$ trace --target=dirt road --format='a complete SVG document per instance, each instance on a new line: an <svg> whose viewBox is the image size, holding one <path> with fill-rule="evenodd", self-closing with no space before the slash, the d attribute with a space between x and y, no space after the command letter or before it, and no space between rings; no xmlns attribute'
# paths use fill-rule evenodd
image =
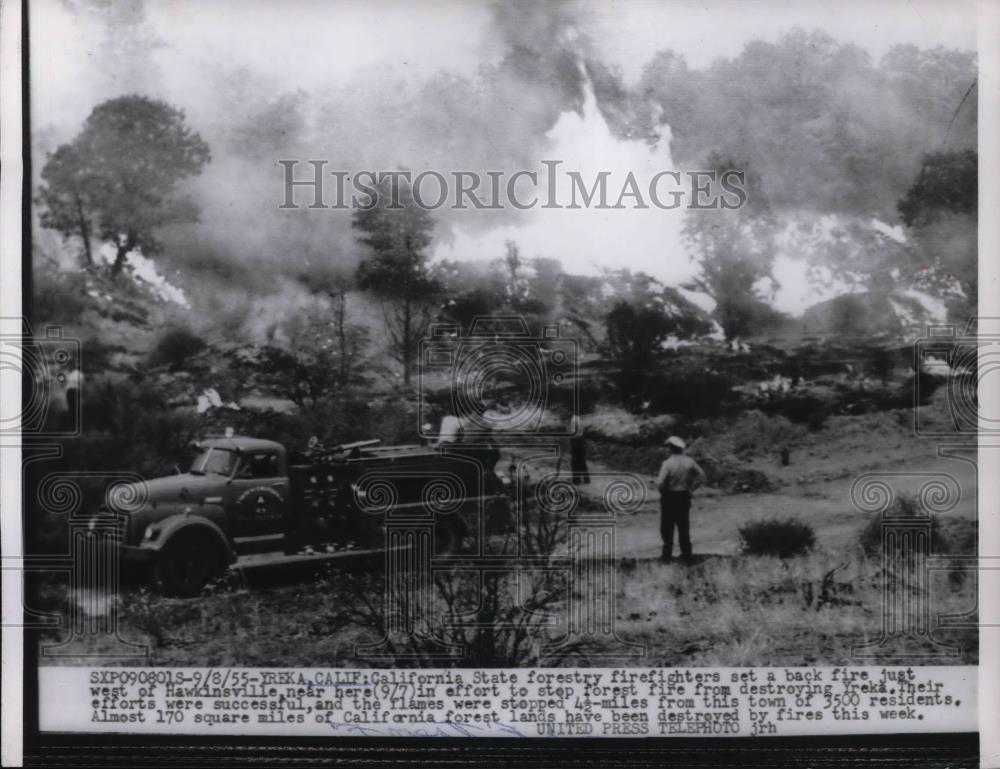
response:
<svg viewBox="0 0 1000 769"><path fill-rule="evenodd" d="M976 448L968 443L951 445L913 435L911 423L882 413L862 416L834 418L826 429L810 434L792 449L790 466L781 466L776 456L748 458L746 467L764 472L776 487L773 492L729 494L709 488L696 492L691 515L691 534L694 553L728 555L737 552L739 545L738 529L749 520L793 517L811 525L816 532L819 548L832 551L855 547L858 534L875 514L861 510L852 503L851 490L856 480L867 478L886 480L896 494L916 495L928 481L937 481L955 492L948 501L955 503L939 517L976 521ZM638 513L621 517L616 529L616 551L621 557L653 557L660 553L659 496L651 483L647 483L648 500ZM581 487L583 493L599 502L614 471L592 462L593 483Z"/></svg>

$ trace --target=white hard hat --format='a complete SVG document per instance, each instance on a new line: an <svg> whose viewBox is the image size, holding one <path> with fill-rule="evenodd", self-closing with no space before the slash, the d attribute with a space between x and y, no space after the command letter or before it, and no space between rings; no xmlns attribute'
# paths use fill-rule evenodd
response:
<svg viewBox="0 0 1000 769"><path fill-rule="evenodd" d="M666 445L676 447L682 450L686 448L684 440L677 436L671 436L666 440Z"/></svg>

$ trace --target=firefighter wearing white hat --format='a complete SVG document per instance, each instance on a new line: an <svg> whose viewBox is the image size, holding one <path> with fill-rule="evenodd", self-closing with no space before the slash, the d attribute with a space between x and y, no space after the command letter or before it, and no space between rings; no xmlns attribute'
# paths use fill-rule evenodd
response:
<svg viewBox="0 0 1000 769"><path fill-rule="evenodd" d="M689 527L689 522L692 492L705 482L705 474L701 467L692 459L684 454L686 443L679 436L672 436L664 443L670 453L661 465L656 484L660 492L661 518L661 536L663 541L662 560L668 561L672 558L673 542L673 531L676 526L682 558L689 563L692 555Z"/></svg>

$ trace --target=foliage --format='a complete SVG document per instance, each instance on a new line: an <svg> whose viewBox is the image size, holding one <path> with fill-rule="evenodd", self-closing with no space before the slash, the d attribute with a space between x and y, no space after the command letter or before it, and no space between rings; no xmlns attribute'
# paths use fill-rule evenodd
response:
<svg viewBox="0 0 1000 769"><path fill-rule="evenodd" d="M608 309L604 312L605 340L602 349L619 367L613 377L620 401L634 406L657 397L657 379L663 375L655 372L655 365L665 342L672 337L683 340L710 332L712 327L707 315L674 288L666 286L642 272L633 273L627 270L606 271L604 278L608 297L601 303Z"/></svg>
<svg viewBox="0 0 1000 769"><path fill-rule="evenodd" d="M158 253L161 246L155 231L167 224L195 221L198 215L191 201L177 194L179 181L199 173L210 158L208 145L186 125L183 112L161 101L134 95L115 98L98 105L87 119L82 130L69 145L62 145L50 156L41 172L43 183L39 191L42 225L60 232L64 237L80 236L87 263L93 262L90 243L91 235L114 244L117 251L110 274L121 273L128 255L137 248L147 255Z"/></svg>
<svg viewBox="0 0 1000 769"><path fill-rule="evenodd" d="M977 144L976 52L898 45L876 62L858 45L839 42L824 32L793 29L772 42L751 41L737 55L717 59L703 69L690 67L683 57L668 49L657 54L644 70L634 108L651 126L669 124L673 157L679 162L698 163L711 152L746 161L776 214L801 228L786 254L801 254L810 266L810 278L819 283L877 290L920 288L947 300L953 319L974 309L976 266L975 194L974 157ZM886 227L873 228L873 217L892 226L900 213L911 231L905 241ZM757 306L744 295L745 306L735 308L736 321ZM931 227L916 226L926 211L938 220ZM923 152L944 145L956 149L921 158ZM724 211L717 221L734 218ZM958 286L965 297L953 296Z"/></svg>
<svg viewBox="0 0 1000 769"><path fill-rule="evenodd" d="M608 347L613 358L624 367L635 370L649 365L661 342L665 340L671 329L670 319L658 308L650 306L635 306L624 300L618 300L605 317L605 323L607 331Z"/></svg>
<svg viewBox="0 0 1000 769"><path fill-rule="evenodd" d="M882 555L882 534L884 526L884 518L898 518L903 517L912 519L924 517L924 513L918 498L912 495L902 494L894 499L891 506L885 513L873 516L858 535L858 545L867 556L874 558ZM948 553L949 543L943 532L940 519L936 516L930 515L928 519L930 524L930 552L935 553Z"/></svg>
<svg viewBox="0 0 1000 769"><path fill-rule="evenodd" d="M846 341L853 338L877 335L888 332L896 336L902 336L907 329L887 298L870 293L860 295L856 294L843 295L831 300L832 320L832 332ZM921 318L926 313L919 301L914 298L900 295L892 297L892 301L900 303L916 317Z"/></svg>
<svg viewBox="0 0 1000 769"><path fill-rule="evenodd" d="M409 582L386 586L380 577L337 576L329 591L346 586L349 594L331 620L335 628L357 627L365 629L384 644L385 651L394 658L393 664L411 667L513 667L555 665L586 652L585 644L574 640L558 646L551 631L550 616L565 610L570 597L566 577L545 562L565 541L566 527L537 510L526 510L523 517L525 525L523 547L539 561L535 568L503 572L489 570L477 575L459 568L436 570L433 583L417 601L429 613L411 629L392 629L390 601L406 601L415 598L407 593L415 589ZM517 538L509 535L502 542L491 544L488 551L499 555L516 553Z"/></svg>
<svg viewBox="0 0 1000 769"><path fill-rule="evenodd" d="M323 346L307 350L303 348L289 349L271 344L240 349L236 354L237 366L249 374L248 383L280 397L286 397L300 407L315 403L322 397L329 394L335 382L335 368L323 365L324 359L329 358L329 349Z"/></svg>
<svg viewBox="0 0 1000 769"><path fill-rule="evenodd" d="M443 315L449 320L458 324L463 331L467 331L476 318L497 314L504 309L507 299L507 287L502 273L495 262L488 264L463 262L455 260L444 260L435 266L434 273L436 279L442 287L445 300L442 309Z"/></svg>
<svg viewBox="0 0 1000 769"><path fill-rule="evenodd" d="M285 330L297 340L300 334L315 343L317 336L324 347L330 348L330 334L335 341L335 364L337 371L337 384L342 388L352 384L363 384L365 380L364 370L368 367L369 361L365 356L370 337L369 329L365 326L348 322L350 297L355 285L354 275L337 270L329 271L315 270L300 275L299 279L314 295L327 298L330 304L329 308L317 303L307 312L293 318L291 328Z"/></svg>
<svg viewBox="0 0 1000 769"><path fill-rule="evenodd" d="M635 307L648 307L659 311L666 318L667 335L684 340L709 334L713 328L710 316L683 295L677 288L669 286L643 272L633 272L627 269L605 270L598 290L593 291L601 298L595 298L592 314L606 319L608 314L617 304L624 302Z"/></svg>
<svg viewBox="0 0 1000 769"><path fill-rule="evenodd" d="M505 256L486 263L445 260L434 266L434 274L445 298L441 310L444 317L467 330L475 318L502 314L522 317L531 334L539 335L544 324L562 326L588 351L610 354L621 364L644 365L658 349L660 343L671 336L686 340L712 332L711 318L675 288L667 286L647 274L624 269L606 270L602 276L581 276L564 273L557 261L543 258L523 259L515 242L507 241ZM646 338L633 340L638 333Z"/></svg>
<svg viewBox="0 0 1000 769"><path fill-rule="evenodd" d="M32 322L40 328L46 324L62 325L67 334L78 338L86 348L85 362L89 369L98 369L106 362L105 353L111 350L122 352L144 346L140 356L147 354L151 342L146 341L164 303L149 283L139 280L118 281L102 269L63 269L38 246L34 249L33 292L31 307Z"/></svg>
<svg viewBox="0 0 1000 769"><path fill-rule="evenodd" d="M254 370L252 382L279 397L286 397L302 409L317 408L325 401L341 401L352 394L341 388L334 357L329 347L298 348L291 350L271 345L252 349L249 354L255 356L250 367ZM354 385L364 380L359 373Z"/></svg>
<svg viewBox="0 0 1000 769"><path fill-rule="evenodd" d="M324 400L343 401L354 393L353 388L367 384L371 363L367 355L369 333L367 327L347 322L346 295L331 289L329 298L322 294L314 297L304 306L270 328L266 342L220 348L218 364L212 367L212 383L225 398L238 399L248 395L292 401L300 409L315 406Z"/></svg>
<svg viewBox="0 0 1000 769"><path fill-rule="evenodd" d="M905 405L919 405L923 406L929 404L934 393L941 387L947 383L947 378L921 370L906 379L900 391L910 395ZM914 404L913 394L919 395L919 400Z"/></svg>
<svg viewBox="0 0 1000 769"><path fill-rule="evenodd" d="M775 254L775 223L758 178L743 164L715 153L708 158L708 168L721 174L731 170L743 171L748 202L740 208L728 210L701 210L690 208L686 214L683 235L698 266L698 272L692 281L692 287L708 294L717 302L713 315L722 328L727 340L746 336L776 322L779 317L766 301L772 296L778 285L772 274ZM770 284L769 295L764 287L765 282Z"/></svg>
<svg viewBox="0 0 1000 769"><path fill-rule="evenodd" d="M701 368L685 367L668 363L648 378L640 394L648 403L650 413L669 413L691 418L713 416L725 411L729 405L735 403L736 396L733 390L736 380L730 372L717 370L709 367Z"/></svg>
<svg viewBox="0 0 1000 769"><path fill-rule="evenodd" d="M506 252L499 265L505 273L505 284L506 306L514 313L524 318L529 328L535 333L539 333L541 322L547 318L553 307L553 301L557 297L560 283L561 269L559 262L551 259L536 258L527 262L521 258L519 248L514 240L507 240L505 244ZM524 268L531 268L529 272Z"/></svg>
<svg viewBox="0 0 1000 769"><path fill-rule="evenodd" d="M198 422L190 415L172 408L166 402L164 391L152 379L122 380L99 379L95 377L88 382L81 402L83 433L80 437L64 442L64 462L69 468L90 470L127 469L149 478L170 472L173 465L182 455L187 445L197 434Z"/></svg>
<svg viewBox="0 0 1000 769"><path fill-rule="evenodd" d="M771 454L805 437L805 429L781 415L769 416L758 410L748 410L740 413L735 419L731 418L712 419L703 425L706 442L712 452L731 454L740 459L744 459Z"/></svg>
<svg viewBox="0 0 1000 769"><path fill-rule="evenodd" d="M640 473L655 477L665 456L662 447L638 444L619 443L609 440L594 439L588 441L588 459L596 461L612 470L619 471Z"/></svg>
<svg viewBox="0 0 1000 769"><path fill-rule="evenodd" d="M751 521L739 528L739 534L742 553L752 556L775 556L783 559L807 554L815 548L816 540L815 533L812 527L793 518L784 519L768 519L757 521Z"/></svg>
<svg viewBox="0 0 1000 769"><path fill-rule="evenodd" d="M616 619L617 637L646 645L650 665L814 665L817 658L837 664L850 664L858 636L878 637L882 616L870 609L882 600L884 574L853 554L818 551L806 557L784 560L762 557L710 558L693 566L666 565L654 560L623 559L617 582ZM375 663L357 655L357 648L379 640L374 631L343 623L343 608L362 580L340 571L309 581L310 568L287 581L247 575L246 582L232 574L195 601L178 601L146 593L123 595L120 614L122 638L150 645L148 664L173 667L197 664L257 666L278 665L348 667ZM947 591L934 590L934 613L963 613L975 600L975 580L952 579ZM64 614L69 608L64 584L49 583L42 596L32 599L32 607ZM884 645L879 652L879 664L907 664L914 651L912 638L905 643ZM962 662L974 664L978 647L974 628L942 633L963 648ZM629 659L599 645L594 656L624 666ZM563 666L586 664L577 654L555 662ZM369 594L379 590L380 582L368 579ZM51 640L59 639L60 629L45 631ZM80 655L98 651L81 643Z"/></svg>
<svg viewBox="0 0 1000 769"><path fill-rule="evenodd" d="M667 565L651 559L622 558L616 584L616 636L645 646L649 666L810 665L819 659L829 664L852 664L851 650L860 638L880 636L882 613L871 610L883 600L884 575L854 553L816 551L809 556L785 560L762 557L710 557L692 566ZM358 657L357 648L381 640L373 630L343 622L343 607L355 600L350 595L365 588L362 579L342 570L313 578L314 565L276 579L272 572L246 572L246 581L231 577L193 601L179 601L141 592L124 595L119 613L121 638L149 645L150 655L145 664L178 667L195 665L355 667L383 662ZM933 613L962 613L975 602L976 580L952 580L948 590L934 590ZM64 614L70 610L64 583L50 583L42 596L32 595L31 607ZM941 630L945 640L962 646L961 663L975 665L978 647L976 629ZM902 643L880 646L878 664L910 664L914 650L913 638ZM614 646L597 648L589 660L627 667L629 658ZM554 663L569 667L588 663L574 654ZM65 635L64 629L44 630L44 637L54 641ZM368 596L377 595L381 582L367 579ZM105 649L82 646L78 653L92 655Z"/></svg>
<svg viewBox="0 0 1000 769"><path fill-rule="evenodd" d="M900 242L883 230L871 227L871 220L852 217L817 215L813 217L800 217L790 234L793 250L804 255L806 269L810 282L827 289L834 289L845 284L856 291L865 290L887 292L897 288L893 271L914 258L911 246ZM855 294L847 294L847 301L854 301Z"/></svg>
<svg viewBox="0 0 1000 769"><path fill-rule="evenodd" d="M49 157L40 174L45 184L39 190L38 202L42 207L39 218L41 226L59 231L66 238L79 236L83 249L84 264L93 264L91 233L94 225L91 220L94 215L89 178L86 173L84 160L73 145L61 145Z"/></svg>
<svg viewBox="0 0 1000 769"><path fill-rule="evenodd" d="M81 400L80 435L60 440L61 451L59 455L26 467L26 488L36 489L48 473L64 473L69 477L81 499L80 512L97 510L106 487L118 472L136 473L145 479L172 473L174 463L182 458L186 445L196 434L197 424L190 415L172 409L166 404L162 390L148 382L116 381L94 376L87 379ZM29 548L34 552L66 552L68 528L65 515L54 513L42 505L38 493L25 496L26 513L35 522L27 531Z"/></svg>
<svg viewBox="0 0 1000 769"><path fill-rule="evenodd" d="M563 274L560 295L562 316L569 327L575 331L580 341L590 349L596 350L600 348L599 334L602 317L604 280L600 277Z"/></svg>
<svg viewBox="0 0 1000 769"><path fill-rule="evenodd" d="M761 404L760 408L769 414L774 414L783 416L795 423L805 424L812 430L819 430L824 426L833 408L834 403L829 399L823 398L813 393L793 391L765 403Z"/></svg>
<svg viewBox="0 0 1000 769"><path fill-rule="evenodd" d="M973 149L958 151L932 153L925 156L917 178L897 204L901 218L907 226L916 227L928 225L947 212L955 213L976 214L978 207L978 155Z"/></svg>
<svg viewBox="0 0 1000 769"><path fill-rule="evenodd" d="M476 318L498 315L515 315L521 318L532 334L540 334L542 326L555 320L555 315L562 310L559 303L564 277L559 261L545 258L523 259L515 241L506 241L506 254L485 264L445 260L434 267L433 273L442 288L442 292L446 299L442 307L442 314L466 331Z"/></svg>
<svg viewBox="0 0 1000 769"><path fill-rule="evenodd" d="M978 297L978 155L972 150L927 154L916 179L899 202L898 207L902 219L910 228L919 253L910 271L922 287L950 299L952 317L962 320L975 313ZM957 285L966 300L960 303L948 296Z"/></svg>
<svg viewBox="0 0 1000 769"><path fill-rule="evenodd" d="M976 52L941 48L921 49L911 45L897 45L876 62L857 44L839 42L825 32L792 29L772 41L753 40L732 56L715 58L706 68L692 68L679 53L668 50L660 51L645 68L637 90L637 108L651 124L669 124L671 131L671 152L676 162L694 165L713 150L744 159L759 173L763 190L778 210L819 211L891 221L897 201L911 183L922 151L946 141L955 148L977 147L976 92L964 99L977 77Z"/></svg>
<svg viewBox="0 0 1000 769"><path fill-rule="evenodd" d="M369 248L370 253L358 266L357 281L360 289L373 293L381 300L391 354L402 364L404 384L409 385L418 345L426 333L434 314L435 300L440 292L440 286L429 267L427 249L430 244L434 222L428 211L417 204L409 186L395 178L383 177L365 203L354 211L353 226L358 232L358 241Z"/></svg>
<svg viewBox="0 0 1000 769"><path fill-rule="evenodd" d="M185 366L189 359L201 353L207 346L204 340L188 328L180 327L173 327L165 331L157 340L150 355L150 361L153 366L164 365L171 371L178 371Z"/></svg>
<svg viewBox="0 0 1000 769"><path fill-rule="evenodd" d="M84 312L93 302L87 295L87 275L81 271L60 270L56 265L43 260L45 256L36 249L34 255L32 310L34 322L49 324L74 324L79 322Z"/></svg>

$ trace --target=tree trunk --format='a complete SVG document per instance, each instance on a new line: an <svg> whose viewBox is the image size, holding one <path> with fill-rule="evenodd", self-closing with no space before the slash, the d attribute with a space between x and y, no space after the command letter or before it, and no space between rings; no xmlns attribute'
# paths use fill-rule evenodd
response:
<svg viewBox="0 0 1000 769"><path fill-rule="evenodd" d="M408 296L404 301L404 310L403 327L401 337L402 349L403 375L404 385L409 386L411 379L411 367L412 349L411 328L412 324L411 309L411 301Z"/></svg>
<svg viewBox="0 0 1000 769"><path fill-rule="evenodd" d="M115 277L120 274L124 266L125 260L130 252L136 247L136 236L134 232L129 232L123 242L117 240L116 257L111 270L111 276Z"/></svg>
<svg viewBox="0 0 1000 769"><path fill-rule="evenodd" d="M336 290L335 301L335 320L340 352L339 371L340 387L347 386L349 372L346 327L346 289L342 286Z"/></svg>
<svg viewBox="0 0 1000 769"><path fill-rule="evenodd" d="M81 237L83 242L86 261L86 266L91 266L93 262L90 240L89 228L87 222L80 197L76 195L75 200Z"/></svg>

